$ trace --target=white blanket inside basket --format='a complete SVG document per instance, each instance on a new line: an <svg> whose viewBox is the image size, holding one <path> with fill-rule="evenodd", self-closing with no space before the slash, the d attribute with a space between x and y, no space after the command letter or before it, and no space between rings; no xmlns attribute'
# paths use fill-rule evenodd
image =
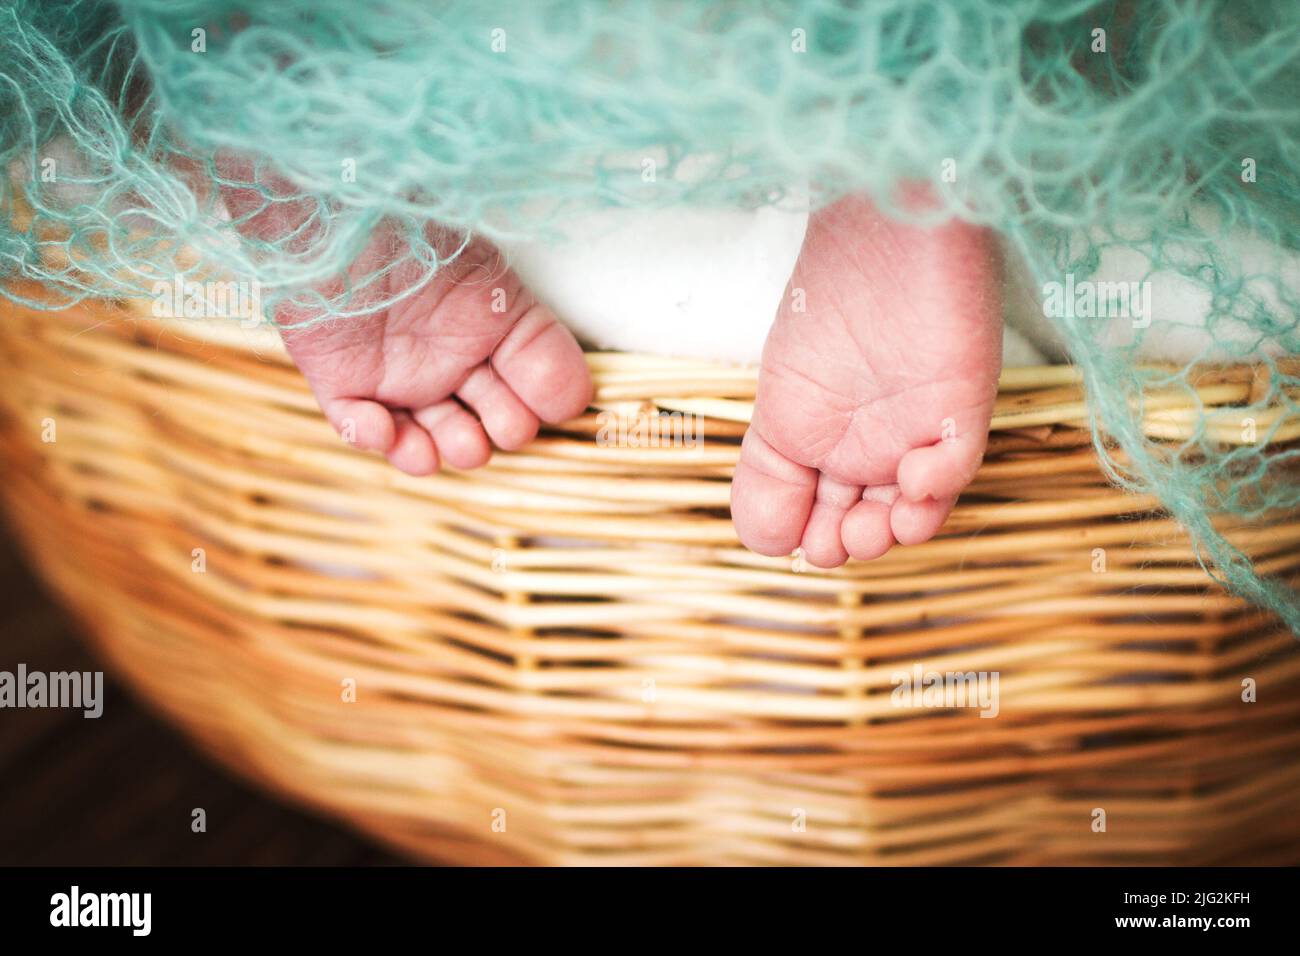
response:
<svg viewBox="0 0 1300 956"><path fill-rule="evenodd" d="M790 189L781 204L753 209L602 209L571 220L560 242L497 240L500 247L526 283L589 347L756 365L803 241L809 219L807 189ZM1203 286L1170 271L1148 273L1149 263L1136 250L1107 246L1092 281L1097 284L1149 280L1153 322L1137 351L1142 358L1183 362L1215 358L1205 326L1211 292ZM1064 341L1044 311L1044 296L1018 252L1004 245L1004 365L1011 367L1068 361ZM1276 275L1287 288L1300 287L1300 257L1238 227L1228 245L1241 261L1243 274ZM76 185L85 170L64 139L56 139L46 149L70 175L58 189L71 205L85 198L89 187ZM264 330L198 320L196 335L238 338L261 349L279 350L279 341ZM1132 335L1130 320L1116 319L1113 339L1124 344ZM26 164L17 160L7 171L12 178L32 175ZM686 179L698 173L688 161L676 173ZM1211 211L1198 207L1194 217L1205 226Z"/></svg>
<svg viewBox="0 0 1300 956"><path fill-rule="evenodd" d="M764 207L750 211L735 209L602 210L571 221L561 242L501 242L507 258L524 280L586 344L595 348L755 364L799 253L808 221L806 198L796 197L783 207ZM1141 255L1128 250L1105 253L1092 283L1148 282L1153 323L1137 352L1143 358L1186 362L1200 356L1211 343L1204 326L1211 293L1196 283L1171 271L1150 273ZM1004 247L1005 305L1004 365L1018 366L1067 361L1064 341L1044 312L1045 290L1036 287L1026 263L1014 250ZM1265 275L1272 268L1289 281L1300 283L1300 260L1257 237L1240 232L1235 252ZM1115 319L1115 341L1125 343L1132 334L1132 319Z"/></svg>

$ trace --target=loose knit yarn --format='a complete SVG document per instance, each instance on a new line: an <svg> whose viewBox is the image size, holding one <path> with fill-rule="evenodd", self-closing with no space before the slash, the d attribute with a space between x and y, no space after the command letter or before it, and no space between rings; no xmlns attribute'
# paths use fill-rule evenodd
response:
<svg viewBox="0 0 1300 956"><path fill-rule="evenodd" d="M1206 289L1210 342L1198 361L1260 360L1262 371L1252 405L1201 414L1180 441L1149 440L1141 425L1152 394L1185 391L1194 403L1195 368L1151 369L1135 360L1133 344L1176 317L1152 303L1152 323L1121 342L1095 309L1062 309L1058 319L1089 390L1097 449L1116 482L1158 495L1192 535L1208 571L1300 630L1300 602L1281 582L1261 578L1213 526L1216 513L1250 520L1300 503L1293 448L1273 440L1295 408L1298 381L1275 356L1298 350L1296 283L1285 262L1300 251L1300 7L1291 0L1077 0L731 0L374 0L240 0L4 0L0 10L0 277L36 279L48 290L40 305L59 308L92 297L152 296L156 284L184 276L230 275L258 284L268 315L284 304L315 321L344 321L416 291L454 252L430 239L429 221L494 237L547 235L565 216L596 204L777 203L789 184L811 182L817 204L860 190L899 216L897 184L915 178L934 182L944 209L1001 231L1044 283L1086 283L1107 250L1133 252L1135 283L1168 269ZM1226 237L1251 233L1278 253L1274 264L1243 263ZM392 260L359 268L353 261L381 224L394 238ZM245 227L288 207L310 210L277 233ZM236 189L255 201L234 214L221 197ZM394 292L385 277L398 268L417 278ZM1250 441L1224 439L1255 427Z"/></svg>

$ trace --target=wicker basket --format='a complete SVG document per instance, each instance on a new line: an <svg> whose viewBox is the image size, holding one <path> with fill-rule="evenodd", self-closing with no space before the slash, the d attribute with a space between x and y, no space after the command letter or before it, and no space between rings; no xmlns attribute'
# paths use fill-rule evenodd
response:
<svg viewBox="0 0 1300 956"><path fill-rule="evenodd" d="M751 370L615 354L591 355L601 410L656 408L706 416L701 447L633 448L594 441L602 422L594 413L477 472L412 479L336 439L272 336L214 324L162 324L114 305L47 313L6 306L0 320L0 406L8 515L38 568L85 625L118 672L218 758L274 790L339 817L419 857L462 862L693 864L1297 862L1300 858L1300 653L1277 624L1208 585L1177 525L1103 482L1090 447L1080 390L1069 368L1014 369L1005 373L986 464L937 540L831 573L752 555L738 546L727 518L728 480L755 387ZM969 707L898 707L895 677L918 666L926 672L996 672L1000 677L997 719ZM1280 515L1273 523L1232 529L1232 539L1274 573L1300 566L1300 519ZM1255 387L1249 368L1208 373L1198 386L1207 405L1240 403ZM1148 422L1154 432L1177 430L1186 413L1173 400ZM1243 678L1254 679L1258 701L1243 702Z"/></svg>

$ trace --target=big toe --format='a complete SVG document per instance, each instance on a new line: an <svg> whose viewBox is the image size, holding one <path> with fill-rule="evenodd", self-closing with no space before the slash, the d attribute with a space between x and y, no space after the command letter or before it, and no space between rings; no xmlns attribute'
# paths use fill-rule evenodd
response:
<svg viewBox="0 0 1300 956"><path fill-rule="evenodd" d="M751 426L743 439L740 459L732 482L731 507L733 522L741 542L752 551L769 556L789 555L799 546L816 498L818 473L789 459L776 450Z"/></svg>
<svg viewBox="0 0 1300 956"><path fill-rule="evenodd" d="M558 321L550 310L541 304L532 304L509 330L491 356L492 367L520 400L543 422L558 424L579 416L592 401L594 388L582 349L570 331Z"/></svg>

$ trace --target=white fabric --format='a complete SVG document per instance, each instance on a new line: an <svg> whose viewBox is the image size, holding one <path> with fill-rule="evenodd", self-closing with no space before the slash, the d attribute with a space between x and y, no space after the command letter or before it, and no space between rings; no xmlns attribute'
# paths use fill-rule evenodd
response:
<svg viewBox="0 0 1300 956"><path fill-rule="evenodd" d="M587 344L599 349L637 352L756 365L800 250L808 223L807 208L762 208L755 210L607 210L572 221L562 242L499 242L507 258L525 283ZM1046 355L1016 328L1008 327L1004 336L1004 361L1009 365L1043 364Z"/></svg>
<svg viewBox="0 0 1300 956"><path fill-rule="evenodd" d="M501 242L501 246L522 279L585 343L600 349L639 352L756 365L806 233L808 215L798 196L787 208L734 209L604 210L571 222L563 242ZM1115 247L1104 252L1094 283L1150 281L1150 300L1154 321L1138 351L1142 358L1187 361L1198 356L1212 360L1203 319L1209 304L1209 290L1182 276L1168 272L1147 275L1148 263L1139 252ZM1004 248L1005 300L1004 364L1018 366L1067 361L1065 346L1052 320L1043 316L1044 293L1033 284L1026 263L1012 250ZM1279 274L1300 286L1300 259L1254 236L1242 233L1233 250L1260 275ZM1134 332L1130 319L1115 319L1115 342L1126 342Z"/></svg>

